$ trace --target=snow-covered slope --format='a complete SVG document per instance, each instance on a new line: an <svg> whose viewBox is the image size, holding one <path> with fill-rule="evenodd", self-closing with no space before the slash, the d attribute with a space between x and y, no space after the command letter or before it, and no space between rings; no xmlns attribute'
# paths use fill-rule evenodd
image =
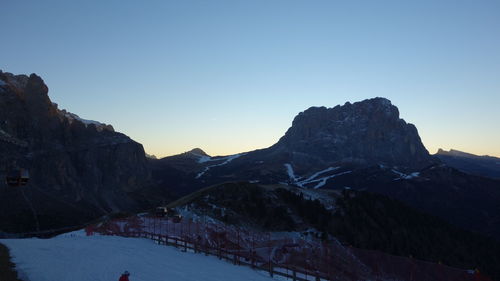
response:
<svg viewBox="0 0 500 281"><path fill-rule="evenodd" d="M223 162L211 165L205 167L203 171L197 174L196 179L200 178L202 176L209 170L214 167L226 165L227 164L233 160L243 155L245 155L245 153L240 153L242 154L229 155L229 156L213 158L208 156L201 156L201 157L198 161L198 163L202 163L214 161L223 161Z"/></svg>
<svg viewBox="0 0 500 281"><path fill-rule="evenodd" d="M130 281L159 281L163 280L176 281L218 281L223 280L240 281L268 281L272 280L266 272L257 271L245 266L236 266L212 256L182 252L176 248L157 245L148 239L101 236L85 236L81 233L62 235L51 239L12 239L0 240L0 243L4 244L9 248L17 269L25 280L34 281L103 281L118 280L121 272L127 270L131 272ZM281 280L278 276L273 280Z"/></svg>
<svg viewBox="0 0 500 281"><path fill-rule="evenodd" d="M58 115L62 118L66 118L70 124L74 122L75 120L80 122L84 124L86 128L87 127L92 124L96 127L97 131L101 131L105 130L114 131L113 127L110 125L105 124L97 121L84 119L80 117L76 114L69 112L64 109L61 110L56 107L59 106L55 103L52 104L57 108Z"/></svg>

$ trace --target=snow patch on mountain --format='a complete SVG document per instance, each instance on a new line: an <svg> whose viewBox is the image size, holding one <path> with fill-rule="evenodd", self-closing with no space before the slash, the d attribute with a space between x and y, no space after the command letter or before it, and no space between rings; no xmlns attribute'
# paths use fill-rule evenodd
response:
<svg viewBox="0 0 500 281"><path fill-rule="evenodd" d="M224 162L212 165L205 167L203 171L197 174L197 175L195 178L197 179L204 175L207 171L214 167L226 165L227 164L233 160L242 156L243 155L247 154L245 153L242 153L238 154L222 157L213 158L208 156L202 156L205 157L210 158L210 159L203 162L200 162L201 158L197 161L200 163L202 163L212 161L224 161Z"/></svg>
<svg viewBox="0 0 500 281"><path fill-rule="evenodd" d="M324 174L337 170L341 167L330 167L323 170L317 172L310 176L306 179L300 180L302 177L295 175L293 168L289 163L284 164L287 170L287 173L291 181L291 183L303 188L307 188L307 185L313 183L318 183L312 188L316 189L324 186L329 179L346 174L353 172L351 171L346 171L318 178L317 177Z"/></svg>
<svg viewBox="0 0 500 281"><path fill-rule="evenodd" d="M203 163L211 161L215 161L216 160L212 160L212 157L205 155L201 155L193 152L189 152L193 155L199 157L198 162L199 163Z"/></svg>
<svg viewBox="0 0 500 281"><path fill-rule="evenodd" d="M329 172L334 171L340 168L341 167L330 167L328 168L315 173L308 178L302 181L295 183L298 185L302 187L304 187L304 185L317 181L316 177L322 174Z"/></svg>
<svg viewBox="0 0 500 281"><path fill-rule="evenodd" d="M401 172L394 169L391 170L391 171L399 176L399 177L394 179L394 181L404 179L406 180L416 178L420 176L420 172L413 172L409 174L406 174Z"/></svg>
<svg viewBox="0 0 500 281"><path fill-rule="evenodd" d="M193 152L189 152L192 154L199 157L198 162L198 163L202 163L218 161L229 160L229 162L245 154L247 153L243 153L232 155L222 157L216 156L218 157L213 157L205 155L198 154Z"/></svg>
<svg viewBox="0 0 500 281"><path fill-rule="evenodd" d="M314 185L314 189L317 189L325 185L327 181L328 180L332 178L346 174L348 174L352 172L353 171L347 171L343 172L336 174L325 177L322 178L317 180L318 182L318 183L315 187Z"/></svg>
<svg viewBox="0 0 500 281"><path fill-rule="evenodd" d="M96 127L97 131L101 131L105 130L114 131L113 127L110 125L105 124L97 121L92 120L84 119L80 117L76 114L69 112L64 109L61 110L57 108L59 106L55 103L51 103L56 107L58 113L62 118L66 118L70 124L74 122L75 120L80 122L84 124L86 128L90 125L94 125Z"/></svg>
<svg viewBox="0 0 500 281"><path fill-rule="evenodd" d="M287 171L287 173L290 179L293 183L297 182L297 181L299 178L295 176L295 175L292 165L288 163L284 164L284 165Z"/></svg>

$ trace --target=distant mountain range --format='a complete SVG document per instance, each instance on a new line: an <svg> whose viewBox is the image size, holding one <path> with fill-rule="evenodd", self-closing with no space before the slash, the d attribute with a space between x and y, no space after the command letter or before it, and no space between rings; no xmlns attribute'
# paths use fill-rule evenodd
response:
<svg viewBox="0 0 500 281"><path fill-rule="evenodd" d="M500 179L500 158L489 156L480 156L456 150L451 149L450 151L445 151L440 148L435 155L442 161L448 165L455 168L467 173L493 178Z"/></svg>
<svg viewBox="0 0 500 281"><path fill-rule="evenodd" d="M206 194L205 211L220 209L219 220L242 221L246 225L267 230L303 230L313 228L359 247L376 249L399 255L415 254L426 260L443 259L448 263L460 267L480 264L495 276L500 276L496 268L498 243L484 236L500 240L500 187L498 158L476 156L456 151L441 151L431 156L423 145L415 126L400 119L398 109L386 98L376 98L332 107L312 107L297 115L285 135L271 147L233 155L212 157L199 148L181 154L160 159L145 154L142 145L115 131L112 126L81 118L77 115L60 109L48 98L48 88L38 75L14 75L0 71L0 173L2 177L13 167L28 169L31 177L27 186L13 188L0 181L0 232L28 232L80 225L103 216L126 212L136 212L167 204L185 195L183 205L187 209L204 202ZM214 193L205 194L209 186L219 186L223 183L223 188ZM355 197L344 194L347 189L355 193ZM317 194L335 194L317 198Z"/></svg>
<svg viewBox="0 0 500 281"><path fill-rule="evenodd" d="M328 183L328 179L343 173L351 172L349 168L364 168L373 166L390 167L403 173L410 173L439 161L431 156L422 144L416 128L399 118L399 110L388 100L380 97L360 102L350 103L332 108L312 107L297 116L284 136L274 145L268 148L224 157L209 157L199 148L179 155L163 158L155 163L155 170L161 171L165 169L172 173L176 172L187 179L193 178L195 182L189 182L189 186L210 184L230 180L244 180L271 183L284 182L306 187L319 187ZM156 174L162 177L163 171Z"/></svg>
<svg viewBox="0 0 500 281"><path fill-rule="evenodd" d="M400 119L398 110L389 100L382 98L376 98L332 108L314 107L299 114L294 120L291 127L277 143L269 148L228 156L210 157L199 148L182 154L151 161L153 169L153 178L163 187L172 190L182 196L206 186L224 182L239 181L266 184L285 184L310 189L332 189L337 190L346 187L380 193L401 201L422 211L435 215L464 228L500 238L500 181L463 173L447 165L436 156L430 155L423 145L415 126Z"/></svg>
<svg viewBox="0 0 500 281"><path fill-rule="evenodd" d="M141 145L122 134L114 131L110 125L83 119L74 114L59 109L48 97L48 88L37 75L26 76L0 72L0 170L5 173L13 165L29 169L31 174L29 186L21 190L8 189L2 181L0 188L0 230L9 232L30 231L79 224L112 212L133 211L153 207L213 184L239 181L264 184L284 184L306 189L327 189L338 190L347 187L379 193L401 201L420 210L440 217L457 226L500 238L500 181L459 171L445 164L441 153L430 155L423 145L415 126L400 119L398 109L386 98L377 98L336 106L332 108L312 107L297 115L285 135L272 147L234 155L211 157L198 148L175 156L158 159L146 156Z"/></svg>

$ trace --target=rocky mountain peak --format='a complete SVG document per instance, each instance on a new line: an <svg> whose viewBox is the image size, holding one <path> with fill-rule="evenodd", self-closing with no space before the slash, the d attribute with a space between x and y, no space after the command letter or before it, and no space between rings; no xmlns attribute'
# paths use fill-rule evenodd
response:
<svg viewBox="0 0 500 281"><path fill-rule="evenodd" d="M25 199L11 198L5 185L4 181L0 181L0 226L3 231L20 231L45 229L78 223L90 220L116 210L132 210L138 208L141 203L129 195L150 185L150 172L143 147L125 135L113 131L112 127L93 121L81 119L77 115L58 109L56 104L52 103L48 95L48 88L40 77L35 74L29 76L0 72L0 172L2 176L14 166L29 170L30 178ZM29 206L20 202L31 201Z"/></svg>
<svg viewBox="0 0 500 281"><path fill-rule="evenodd" d="M429 164L433 160L423 145L414 125L410 124L399 118L399 110L388 99L379 97L352 103L347 102L342 106L338 105L332 108L320 107L312 107L296 116L290 128L274 147L295 154L306 155L325 162L353 162L365 164L382 164L392 166L398 166L410 168L419 168Z"/></svg>
<svg viewBox="0 0 500 281"><path fill-rule="evenodd" d="M193 154L200 156L209 156L209 155L205 153L202 149L198 148L195 148L187 152Z"/></svg>
<svg viewBox="0 0 500 281"><path fill-rule="evenodd" d="M7 72L2 72L2 70L0 70L0 86L7 86L16 88L20 90L24 89L26 87L29 77L26 75L15 75L11 73Z"/></svg>

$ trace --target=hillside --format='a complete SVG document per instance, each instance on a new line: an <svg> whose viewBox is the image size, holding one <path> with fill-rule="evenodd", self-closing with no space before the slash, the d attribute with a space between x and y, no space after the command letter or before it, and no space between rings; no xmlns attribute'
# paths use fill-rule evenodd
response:
<svg viewBox="0 0 500 281"><path fill-rule="evenodd" d="M446 151L439 149L435 156L448 165L455 168L467 173L498 179L500 179L500 158L489 156L480 156L456 150L451 149L450 151Z"/></svg>
<svg viewBox="0 0 500 281"><path fill-rule="evenodd" d="M419 210L438 217L463 229L480 233L500 240L500 181L462 172L444 163L437 157L429 154L422 143L416 127L400 118L398 108L385 98L375 98L353 103L348 103L330 108L322 107L312 107L298 114L285 134L277 143L267 148L233 155L211 157L199 149L157 160L150 160L153 178L157 184L181 196L205 187L230 181L243 181L270 185L286 184L305 189L318 189L341 190L346 187L378 193L400 201Z"/></svg>
<svg viewBox="0 0 500 281"><path fill-rule="evenodd" d="M400 202L378 194L347 189L341 192L304 190L288 186L264 186L246 183L226 183L201 190L177 201L170 205L184 212L188 211L203 216L209 216L229 224L244 226L264 231L292 231L309 233L314 237L322 239L339 239L342 243L364 249L371 249L406 257L411 256L415 258L436 263L440 262L458 268L478 268L496 278L500 278L500 272L497 266L500 262L500 244L481 235L462 230L436 217L418 211Z"/></svg>

